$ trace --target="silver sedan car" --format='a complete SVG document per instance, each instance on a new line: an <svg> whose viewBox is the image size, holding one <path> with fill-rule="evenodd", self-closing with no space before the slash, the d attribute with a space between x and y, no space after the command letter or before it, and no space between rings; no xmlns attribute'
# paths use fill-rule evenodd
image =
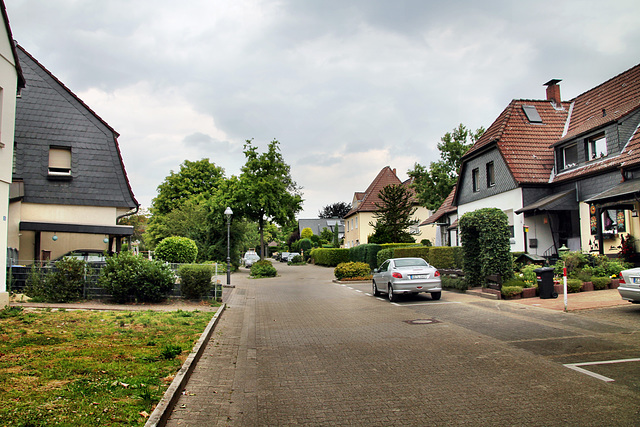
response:
<svg viewBox="0 0 640 427"><path fill-rule="evenodd" d="M395 302L400 294L416 294L426 292L430 293L433 300L440 300L442 289L440 275L437 269L429 264L423 258L393 258L387 260L378 268L374 270L372 282L372 292L374 296L378 296L382 292L387 294L390 301Z"/></svg>
<svg viewBox="0 0 640 427"><path fill-rule="evenodd" d="M621 273L621 277L619 285L618 290L623 300L628 300L634 303L640 303L640 268L632 268L634 269L623 270Z"/></svg>

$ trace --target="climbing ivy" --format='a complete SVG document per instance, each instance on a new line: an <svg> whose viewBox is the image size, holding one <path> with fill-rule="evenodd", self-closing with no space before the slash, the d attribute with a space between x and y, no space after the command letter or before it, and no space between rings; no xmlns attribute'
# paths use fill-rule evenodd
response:
<svg viewBox="0 0 640 427"><path fill-rule="evenodd" d="M484 208L466 213L459 219L460 236L464 250L464 257L463 261L465 276L469 284L480 284L484 286L488 275L501 274L505 281L513 276L512 257L510 251L510 234L507 215L501 210L497 208Z"/></svg>

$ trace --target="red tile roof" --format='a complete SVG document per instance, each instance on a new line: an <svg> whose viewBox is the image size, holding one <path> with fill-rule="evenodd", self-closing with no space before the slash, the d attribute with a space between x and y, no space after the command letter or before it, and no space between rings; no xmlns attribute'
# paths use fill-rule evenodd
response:
<svg viewBox="0 0 640 427"><path fill-rule="evenodd" d="M432 224L437 222L441 218L448 214L453 213L457 211L457 207L453 205L454 196L455 196L456 187L454 187L447 197L443 202L436 212L420 224L420 226Z"/></svg>
<svg viewBox="0 0 640 427"><path fill-rule="evenodd" d="M548 147L562 136L570 104L565 102L557 108L549 101L531 100L513 100L468 152L463 156L464 161L480 153L483 149L496 144L512 175L518 184L531 183L547 183L554 163L553 150ZM542 123L531 123L523 110L523 106L534 106L542 119Z"/></svg>
<svg viewBox="0 0 640 427"><path fill-rule="evenodd" d="M573 106L569 119L568 133L556 143L556 144L589 132L616 121L623 117L640 109L640 64L628 70L584 93L572 100ZM632 136L623 148L620 154L609 157L557 174L551 181L560 182L583 176L602 172L622 167L628 167L640 164L640 129L636 129Z"/></svg>
<svg viewBox="0 0 640 427"><path fill-rule="evenodd" d="M354 196L354 201L358 201L352 207L345 217L346 218L358 212L373 212L378 210L374 203L380 203L379 192L388 185L402 185L403 183L397 176L394 169L393 171L389 166L385 166L378 174L364 193L360 192L356 192Z"/></svg>
<svg viewBox="0 0 640 427"><path fill-rule="evenodd" d="M630 69L567 102L563 102L557 109L549 100L513 100L462 159L467 160L495 144L498 148L517 184L538 184L562 181L619 167L640 164L640 138L638 129L620 155L607 158L552 176L554 164L554 151L553 146L616 121L623 117L640 109L640 64ZM534 106L542 118L542 123L530 123L522 108L525 104Z"/></svg>

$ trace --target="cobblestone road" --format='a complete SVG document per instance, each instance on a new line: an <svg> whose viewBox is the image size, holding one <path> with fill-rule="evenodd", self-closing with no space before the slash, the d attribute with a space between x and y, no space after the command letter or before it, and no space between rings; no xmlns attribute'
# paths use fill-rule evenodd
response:
<svg viewBox="0 0 640 427"><path fill-rule="evenodd" d="M595 316L581 316L445 292L440 301L431 301L427 295L395 305L368 295L368 284L342 286L331 282L333 269L312 266L292 267L276 264L281 276L273 279L249 280L246 271L232 275L235 287L227 298L228 306L171 417L168 426L259 425L566 425L640 425L640 390L637 382L624 380L628 373L638 372L632 363L615 374L620 381L608 383L566 368L563 363L618 357L640 357L639 310L627 313L634 318L631 323L608 322Z"/></svg>

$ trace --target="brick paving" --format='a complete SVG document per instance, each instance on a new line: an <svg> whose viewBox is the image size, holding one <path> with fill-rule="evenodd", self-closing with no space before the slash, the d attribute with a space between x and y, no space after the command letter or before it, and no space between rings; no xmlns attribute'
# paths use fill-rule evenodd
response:
<svg viewBox="0 0 640 427"><path fill-rule="evenodd" d="M414 304L394 305L365 294L367 286L340 286L331 282L333 270L314 266L293 267L277 264L279 278L255 280L248 279L246 270L232 276L236 288L226 297L228 306L168 421L168 426L274 425L638 425L640 389L623 383L606 383L568 369L544 354L546 340L570 340L606 337L617 346L640 353L639 333L631 327L623 330L625 341L617 341L615 328L596 319L568 318L571 314L515 305L511 302L481 301L476 297L445 292L439 304ZM433 323L409 324L406 320L435 319Z"/></svg>

